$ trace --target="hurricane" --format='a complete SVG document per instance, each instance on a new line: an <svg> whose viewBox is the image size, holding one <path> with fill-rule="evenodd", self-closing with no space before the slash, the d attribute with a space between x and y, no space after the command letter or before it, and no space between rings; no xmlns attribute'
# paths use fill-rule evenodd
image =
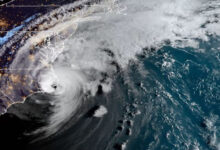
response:
<svg viewBox="0 0 220 150"><path fill-rule="evenodd" d="M39 144L41 149L56 149L53 147L68 149L89 149L82 146L94 144L93 149L190 149L220 149L219 91L220 47L219 43L220 29L220 2L216 0L132 0L79 0L61 6L43 14L36 14L34 18L26 23L11 37L1 47L1 59L6 60L1 70L1 113L10 113L23 120L30 120L34 117L43 125L25 133L25 135L34 137L31 142ZM49 141L55 140L58 144L43 146L44 140ZM10 50L9 57L4 55Z"/></svg>

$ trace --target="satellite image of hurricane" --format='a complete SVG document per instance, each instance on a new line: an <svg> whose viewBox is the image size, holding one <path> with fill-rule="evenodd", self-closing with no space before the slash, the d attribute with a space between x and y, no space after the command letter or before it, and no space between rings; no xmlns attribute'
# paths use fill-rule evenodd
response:
<svg viewBox="0 0 220 150"><path fill-rule="evenodd" d="M0 150L6 150L220 150L220 0L0 0Z"/></svg>

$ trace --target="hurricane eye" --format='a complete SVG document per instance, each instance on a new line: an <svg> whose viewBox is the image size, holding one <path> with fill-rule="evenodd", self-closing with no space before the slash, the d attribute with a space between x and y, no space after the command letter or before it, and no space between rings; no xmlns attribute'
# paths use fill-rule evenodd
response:
<svg viewBox="0 0 220 150"><path fill-rule="evenodd" d="M55 89L57 89L57 85L56 84L52 84L51 87Z"/></svg>

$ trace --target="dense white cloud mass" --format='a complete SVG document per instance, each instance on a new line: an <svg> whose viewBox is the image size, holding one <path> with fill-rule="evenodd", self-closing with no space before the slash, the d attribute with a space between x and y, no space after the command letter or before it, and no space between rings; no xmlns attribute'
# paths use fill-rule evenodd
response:
<svg viewBox="0 0 220 150"><path fill-rule="evenodd" d="M143 48L150 47L154 47L158 48L164 45L164 41L170 41L170 44L175 47L189 46L197 48L199 39L207 41L210 35L219 36L220 32L219 14L220 10L220 2L216 1L198 0L103 0L102 2L86 7L80 9L74 12L68 12L68 10L86 2L86 0L63 6L39 18L25 28L30 31L33 27L37 26L40 31L31 36L26 40L22 41L23 46L19 50L13 63L10 68L23 68L30 69L29 74L34 79L39 81L40 91L48 93L54 96L54 105L53 112L48 120L48 125L38 131L45 131L48 136L55 133L74 113L82 103L83 95L89 93L93 96L96 94L98 85L102 85L103 91L108 92L111 88L112 76L116 73L118 69L125 69L131 59L135 60L137 54L142 52ZM36 46L47 38L51 40L43 46L38 48L35 54L35 60L31 62L26 60L31 48ZM102 75L107 73L107 77ZM20 34L17 38L24 35Z"/></svg>

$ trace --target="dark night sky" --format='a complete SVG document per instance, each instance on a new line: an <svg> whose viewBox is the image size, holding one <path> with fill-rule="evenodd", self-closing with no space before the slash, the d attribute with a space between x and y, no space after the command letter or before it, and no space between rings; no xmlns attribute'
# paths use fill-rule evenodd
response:
<svg viewBox="0 0 220 150"><path fill-rule="evenodd" d="M4 5L0 6L0 36L1 36L5 35L5 31L7 31L15 27L16 26L20 25L22 21L23 21L27 18L37 13L45 13L65 3L68 3L74 0L33 0L35 1L27 0L14 0ZM0 5L3 3L2 0L1 0L0 1ZM6 1L3 2L9 1L11 0L6 0Z"/></svg>

